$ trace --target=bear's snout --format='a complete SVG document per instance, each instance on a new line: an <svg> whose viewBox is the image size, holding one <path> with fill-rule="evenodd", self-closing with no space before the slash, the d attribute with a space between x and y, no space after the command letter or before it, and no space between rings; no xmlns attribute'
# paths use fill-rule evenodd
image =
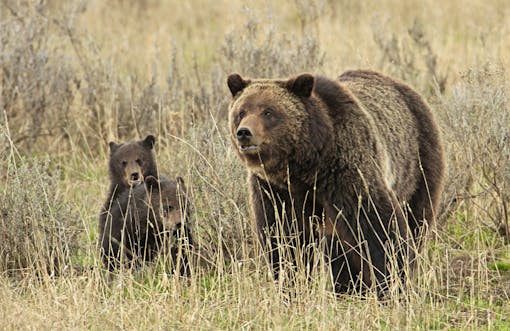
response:
<svg viewBox="0 0 510 331"><path fill-rule="evenodd" d="M138 172L134 172L130 175L130 179L133 181L138 181L140 176L139 177L139 173Z"/></svg>
<svg viewBox="0 0 510 331"><path fill-rule="evenodd" d="M236 134L238 142L240 152L245 153L251 154L252 153L257 153L259 150L259 145L260 143L257 138L249 128L245 127L241 127L237 132Z"/></svg>
<svg viewBox="0 0 510 331"><path fill-rule="evenodd" d="M237 137L238 141L242 142L249 141L253 136L251 131L247 128L243 127L244 128L240 128L237 132Z"/></svg>
<svg viewBox="0 0 510 331"><path fill-rule="evenodd" d="M143 176L140 171L132 171L131 173L130 171L128 183L130 185L137 185L143 182Z"/></svg>

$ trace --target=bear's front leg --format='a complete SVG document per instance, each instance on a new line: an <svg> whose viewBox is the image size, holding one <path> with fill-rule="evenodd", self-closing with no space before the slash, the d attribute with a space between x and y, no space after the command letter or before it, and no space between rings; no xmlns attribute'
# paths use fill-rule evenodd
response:
<svg viewBox="0 0 510 331"><path fill-rule="evenodd" d="M292 284L298 270L304 271L309 278L314 265L314 250L316 246L311 244L317 241L317 236L312 229L312 221L317 217L313 216L322 213L322 208L307 191L303 192L298 190L291 191L274 186L253 175L250 179L251 206L255 219L255 225L261 245L268 254L269 262L271 266L275 280L279 279L284 269Z"/></svg>
<svg viewBox="0 0 510 331"><path fill-rule="evenodd" d="M265 181L261 180L256 176L252 174L249 179L250 183L250 201L255 223L255 229L257 233L259 241L264 250L268 255L269 263L272 269L274 279L278 280L280 265L280 259L278 247L277 228L277 215L281 215L282 205L278 200L279 192L276 188L272 187Z"/></svg>

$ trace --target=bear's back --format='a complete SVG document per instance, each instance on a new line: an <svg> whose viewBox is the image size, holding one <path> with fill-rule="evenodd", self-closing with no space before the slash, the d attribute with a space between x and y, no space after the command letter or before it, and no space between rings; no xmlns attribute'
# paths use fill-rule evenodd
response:
<svg viewBox="0 0 510 331"><path fill-rule="evenodd" d="M418 129L419 124L407 104L405 97L398 88L398 83L392 79L372 71L348 71L338 78L339 84L350 91L370 118L381 147L382 169L388 184L397 194L401 199L407 199L415 191L419 176L419 138L420 133Z"/></svg>

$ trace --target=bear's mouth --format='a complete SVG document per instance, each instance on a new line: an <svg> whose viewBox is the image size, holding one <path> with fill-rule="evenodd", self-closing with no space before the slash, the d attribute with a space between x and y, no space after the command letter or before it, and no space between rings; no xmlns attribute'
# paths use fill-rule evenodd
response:
<svg viewBox="0 0 510 331"><path fill-rule="evenodd" d="M142 179L139 179L135 180L129 179L128 182L129 186L134 186L138 185L142 183Z"/></svg>
<svg viewBox="0 0 510 331"><path fill-rule="evenodd" d="M259 150L259 145L247 144L241 144L239 147L240 152L248 154L253 153L257 153Z"/></svg>

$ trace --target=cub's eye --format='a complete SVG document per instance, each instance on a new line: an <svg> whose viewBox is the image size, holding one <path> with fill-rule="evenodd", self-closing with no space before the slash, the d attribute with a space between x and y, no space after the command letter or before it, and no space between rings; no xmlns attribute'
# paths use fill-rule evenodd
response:
<svg viewBox="0 0 510 331"><path fill-rule="evenodd" d="M143 162L142 161L141 159L136 159L136 163L141 166Z"/></svg>
<svg viewBox="0 0 510 331"><path fill-rule="evenodd" d="M123 160L121 163L124 168L127 164L127 161Z"/></svg>
<svg viewBox="0 0 510 331"><path fill-rule="evenodd" d="M239 120L240 119L244 118L246 114L245 111L240 111L238 115L239 116Z"/></svg>
<svg viewBox="0 0 510 331"><path fill-rule="evenodd" d="M264 115L265 117L269 117L272 116L274 111L272 110L274 109L269 108L264 111Z"/></svg>
<svg viewBox="0 0 510 331"><path fill-rule="evenodd" d="M174 207L170 205L167 206L167 211L169 212L173 211Z"/></svg>

